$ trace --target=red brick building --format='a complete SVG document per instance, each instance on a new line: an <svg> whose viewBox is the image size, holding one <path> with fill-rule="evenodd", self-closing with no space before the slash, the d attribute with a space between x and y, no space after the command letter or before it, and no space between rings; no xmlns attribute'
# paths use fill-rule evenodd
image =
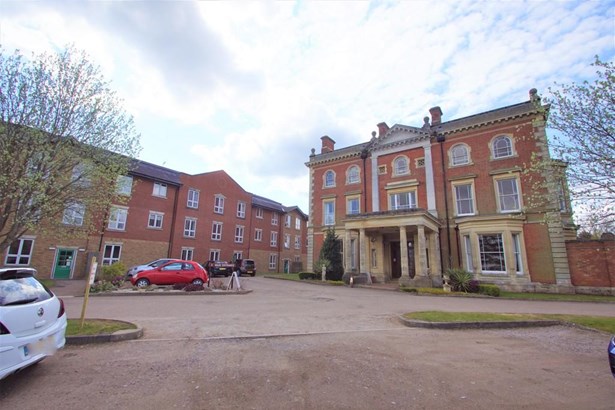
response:
<svg viewBox="0 0 615 410"><path fill-rule="evenodd" d="M134 159L130 174L118 180L118 192L124 200L111 208L106 216L101 217L100 230L95 234L70 235L79 231L83 218L67 217L65 221L66 232L29 232L7 249L2 260L3 266L25 266L37 268L40 277L61 279L84 278L92 258L96 256L99 264L107 265L120 261L127 267L166 257L194 260L201 262L209 260L255 259L257 272L296 272L303 269L307 262L307 216L295 207L286 208L279 203L248 193L223 170L195 175L190 175ZM292 234L297 237L299 246L288 249L281 240L270 241L275 231L279 239L291 232L282 224L289 218L293 221ZM265 213L270 224L262 224ZM272 224L274 219L280 222L276 225Z"/></svg>
<svg viewBox="0 0 615 410"><path fill-rule="evenodd" d="M333 139L324 135L319 155L313 150L306 165L310 171L310 210L308 232L308 271L316 261L327 229L333 227L342 242L345 270L354 274L365 274L377 281L392 281L419 286L440 285L447 267L463 267L484 283L494 283L509 289L531 289L537 284L564 289L572 286L565 243L576 235L565 187L552 183L548 174L531 171L532 154L549 157L545 127L548 106L543 106L534 88L528 101L459 119L443 121L440 107L433 107L421 127L379 124L370 141L349 147L337 148ZM533 199L537 191L540 180L546 204L537 205Z"/></svg>

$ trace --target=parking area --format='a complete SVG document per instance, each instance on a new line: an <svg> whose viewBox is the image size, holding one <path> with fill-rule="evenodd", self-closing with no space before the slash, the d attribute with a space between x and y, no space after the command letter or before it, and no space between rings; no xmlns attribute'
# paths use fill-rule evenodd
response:
<svg viewBox="0 0 615 410"><path fill-rule="evenodd" d="M8 408L82 408L85 400L91 408L289 409L499 408L608 409L615 400L615 384L606 359L607 335L561 326L536 329L493 330L433 330L408 328L400 324L396 315L411 310L447 310L594 314L612 316L614 305L425 297L376 290L317 286L260 278L245 278L242 283L255 291L245 295L216 296L120 297L95 297L90 300L86 316L130 320L146 329L143 339L112 344L68 347L41 364L0 382L0 406ZM69 317L79 317L82 298L65 297Z"/></svg>

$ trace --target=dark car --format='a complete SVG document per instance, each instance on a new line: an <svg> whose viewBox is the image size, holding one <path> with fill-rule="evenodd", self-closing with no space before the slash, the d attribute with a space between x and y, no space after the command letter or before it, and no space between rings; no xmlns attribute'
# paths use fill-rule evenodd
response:
<svg viewBox="0 0 615 410"><path fill-rule="evenodd" d="M610 340L608 347L608 354L611 372L615 378L615 334Z"/></svg>
<svg viewBox="0 0 615 410"><path fill-rule="evenodd" d="M254 260L250 259L245 259L238 261L239 263L239 270L240 274L247 274L253 277L256 275L256 269Z"/></svg>
<svg viewBox="0 0 615 410"><path fill-rule="evenodd" d="M151 284L160 285L171 285L179 283L191 284L197 284L202 285L208 281L208 276L206 271L198 262L183 260L173 260L156 268L139 272L130 278L132 285L139 287L146 287Z"/></svg>

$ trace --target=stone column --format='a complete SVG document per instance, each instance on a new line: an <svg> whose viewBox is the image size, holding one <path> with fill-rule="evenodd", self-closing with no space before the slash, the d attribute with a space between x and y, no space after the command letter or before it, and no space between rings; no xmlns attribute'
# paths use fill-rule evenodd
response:
<svg viewBox="0 0 615 410"><path fill-rule="evenodd" d="M427 277L427 261L426 244L425 229L423 225L419 225L418 227L418 259L416 264L415 262L416 267L415 271L417 277Z"/></svg>
<svg viewBox="0 0 615 410"><path fill-rule="evenodd" d="M364 228L360 228L359 233L359 273L362 275L366 275L366 283L371 285L371 278L369 272L369 268L367 260L368 253L369 251L368 246L369 242L366 237Z"/></svg>
<svg viewBox="0 0 615 410"><path fill-rule="evenodd" d="M351 240L351 234L350 230L346 229L345 231L344 242L344 271L347 272L351 272L352 263Z"/></svg>
<svg viewBox="0 0 615 410"><path fill-rule="evenodd" d="M406 226L400 226L400 249L401 267L401 271L400 284L405 285L410 284L409 269L408 250Z"/></svg>

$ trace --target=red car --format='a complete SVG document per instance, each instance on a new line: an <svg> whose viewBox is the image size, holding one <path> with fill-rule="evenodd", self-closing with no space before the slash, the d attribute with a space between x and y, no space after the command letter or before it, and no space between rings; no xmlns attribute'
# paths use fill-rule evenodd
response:
<svg viewBox="0 0 615 410"><path fill-rule="evenodd" d="M131 284L140 288L149 286L150 284L161 285L172 285L177 283L196 284L202 285L208 281L207 271L198 263L193 261L179 260L173 260L155 268L139 272L130 278Z"/></svg>

